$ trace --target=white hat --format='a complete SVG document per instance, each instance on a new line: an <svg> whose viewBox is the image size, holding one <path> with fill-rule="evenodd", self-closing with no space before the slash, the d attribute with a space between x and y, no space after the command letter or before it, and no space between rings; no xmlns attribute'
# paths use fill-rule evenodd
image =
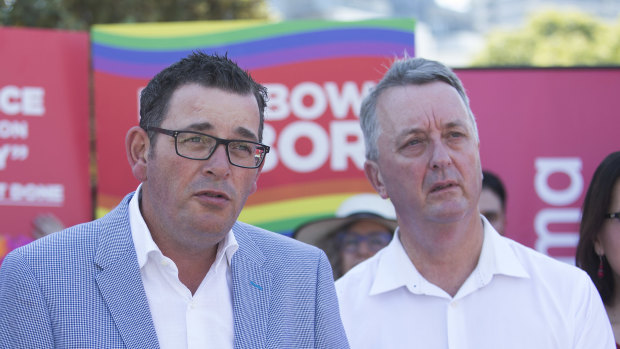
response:
<svg viewBox="0 0 620 349"><path fill-rule="evenodd" d="M390 201L382 198L376 194L364 193L351 196L341 203L336 212L335 217L312 221L304 224L299 227L294 231L293 236L296 239L310 244L315 245L327 235L352 222L362 218L367 219L374 220L384 225L394 231L397 226L395 210Z"/></svg>

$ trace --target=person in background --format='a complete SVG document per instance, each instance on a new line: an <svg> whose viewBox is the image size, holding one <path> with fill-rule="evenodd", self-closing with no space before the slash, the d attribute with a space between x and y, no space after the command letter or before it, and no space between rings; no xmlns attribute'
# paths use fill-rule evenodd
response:
<svg viewBox="0 0 620 349"><path fill-rule="evenodd" d="M297 228L293 234L294 238L321 248L325 251L331 263L335 279L339 278L356 265L370 257L390 242L397 224L393 205L388 200L382 199L378 194L364 193L351 196L342 202L335 213L335 217L317 220L306 223Z"/></svg>
<svg viewBox="0 0 620 349"><path fill-rule="evenodd" d="M519 349L614 348L613 334L600 297L587 274L578 268L556 260L500 235L479 212L478 204L482 187L482 174L477 127L465 90L454 72L441 63L421 58L406 58L394 62L383 78L363 101L360 116L366 149L365 173L368 179L381 197L390 199L396 210L398 227L389 245L335 281L343 323L352 348L512 348Z"/></svg>
<svg viewBox="0 0 620 349"><path fill-rule="evenodd" d="M135 192L129 193L116 208L100 219L72 227L39 239L8 254L0 268L0 348L349 348L339 314L331 268L326 255L319 249L284 236L236 221L247 199L257 188L257 181L270 146L261 143L267 94L266 89L227 57L198 51L169 66L155 76L140 93L140 124L129 129L125 140L126 154L133 174L140 183Z"/></svg>
<svg viewBox="0 0 620 349"><path fill-rule="evenodd" d="M503 184L499 177L493 173L488 171L483 171L482 190L480 195L479 208L480 212L498 232L501 235L505 235L506 215L506 192Z"/></svg>
<svg viewBox="0 0 620 349"><path fill-rule="evenodd" d="M582 208L582 215L579 232L579 240L576 251L576 265L586 271L595 285L603 301L614 332L616 343L620 342L620 186L620 151L609 154L598 166L589 185ZM616 344L616 348L620 348L620 344Z"/></svg>

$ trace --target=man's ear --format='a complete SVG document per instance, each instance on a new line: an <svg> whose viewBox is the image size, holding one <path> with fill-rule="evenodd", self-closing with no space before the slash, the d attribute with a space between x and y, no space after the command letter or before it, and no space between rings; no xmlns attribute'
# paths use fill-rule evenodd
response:
<svg viewBox="0 0 620 349"><path fill-rule="evenodd" d="M144 182L147 178L147 173L146 169L147 161L150 145L150 143L147 132L139 126L133 126L127 133L125 142L128 160L134 177L141 182Z"/></svg>
<svg viewBox="0 0 620 349"><path fill-rule="evenodd" d="M371 184L380 196L384 199L390 198L388 194L383 181L382 176L377 163L371 160L366 160L364 166L364 170L367 178Z"/></svg>

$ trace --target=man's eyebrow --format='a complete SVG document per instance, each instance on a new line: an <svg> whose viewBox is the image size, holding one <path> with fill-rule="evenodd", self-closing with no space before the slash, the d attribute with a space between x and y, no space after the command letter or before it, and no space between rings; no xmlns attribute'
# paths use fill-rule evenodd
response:
<svg viewBox="0 0 620 349"><path fill-rule="evenodd" d="M201 123L197 123L191 124L186 127L186 129L190 130L203 131L213 129L213 125L211 123L207 122L203 122Z"/></svg>
<svg viewBox="0 0 620 349"><path fill-rule="evenodd" d="M250 139L257 142L258 138L254 132L247 128L242 126L240 126L235 129L235 133L241 138ZM203 122L201 123L197 123L191 124L184 128L187 130L204 131L214 130L214 126L208 122Z"/></svg>
<svg viewBox="0 0 620 349"><path fill-rule="evenodd" d="M453 121L449 122L444 125L444 128L457 128L462 127L467 128L467 124L464 122L460 120L456 121Z"/></svg>
<svg viewBox="0 0 620 349"><path fill-rule="evenodd" d="M254 132L247 128L240 126L235 130L238 135L243 138L247 138L251 139L255 141L258 141L258 138Z"/></svg>
<svg viewBox="0 0 620 349"><path fill-rule="evenodd" d="M426 132L422 129L414 126L414 127L409 128L401 130L394 138L397 140L408 137L410 135L423 134Z"/></svg>

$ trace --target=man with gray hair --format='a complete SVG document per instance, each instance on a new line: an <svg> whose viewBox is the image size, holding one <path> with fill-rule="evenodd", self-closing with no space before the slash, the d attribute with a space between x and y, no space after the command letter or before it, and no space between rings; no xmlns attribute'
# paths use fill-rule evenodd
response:
<svg viewBox="0 0 620 349"><path fill-rule="evenodd" d="M395 207L399 226L390 245L353 269L336 282L342 319L352 348L559 348L615 348L612 332L601 301L588 276L577 268L553 259L500 235L479 212L478 203L481 191L482 177L477 126L464 89L458 77L442 63L418 58L407 58L395 62L377 86L363 102L360 118L366 144L365 173L376 191L384 198L390 198Z"/></svg>

